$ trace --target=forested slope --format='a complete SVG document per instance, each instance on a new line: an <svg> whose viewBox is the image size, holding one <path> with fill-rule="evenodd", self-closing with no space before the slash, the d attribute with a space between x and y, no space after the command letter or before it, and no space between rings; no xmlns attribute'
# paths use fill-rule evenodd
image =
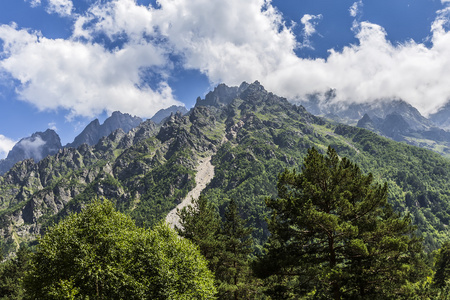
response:
<svg viewBox="0 0 450 300"><path fill-rule="evenodd" d="M436 249L449 235L450 201L450 161L430 151L391 141L364 129L335 124L309 114L303 107L290 104L287 100L266 91L259 82L234 87L219 86L202 100L186 115L173 115L161 126L147 120L126 134L119 129L93 146L82 145L76 149L63 149L54 156L45 158L38 163L28 160L18 163L0 179L0 238L4 255L16 250L20 243L31 241L44 232L46 227L64 217L71 211L76 211L96 197L105 197L113 201L118 209L132 216L138 226L151 227L179 203L195 185L195 171L200 159L211 155L215 171L214 177L203 192L222 212L229 199L234 199L255 230L256 243L261 245L268 234L265 219L268 213L265 203L265 198L276 196L277 175L285 169L299 169L308 149L313 146L324 152L330 144L340 154L360 165L364 173L372 172L377 181L389 183L389 200L398 212L411 214L413 222L424 237L427 249Z"/></svg>

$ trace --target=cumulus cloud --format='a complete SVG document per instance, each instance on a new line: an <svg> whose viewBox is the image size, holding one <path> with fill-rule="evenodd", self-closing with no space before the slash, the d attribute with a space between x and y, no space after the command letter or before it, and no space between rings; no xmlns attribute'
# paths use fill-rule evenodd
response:
<svg viewBox="0 0 450 300"><path fill-rule="evenodd" d="M71 15L73 8L73 4L71 0L48 0L47 12L50 13L55 13L61 16L67 16ZM40 3L40 0L33 0L33 2L37 2L36 1Z"/></svg>
<svg viewBox="0 0 450 300"><path fill-rule="evenodd" d="M251 81L263 78L273 71L274 67L289 64L289 60L295 56L294 50L297 46L296 39L290 28L285 26L282 16L268 1L260 0L238 0L220 1L198 0L169 0L161 2L161 10L155 10L154 21L158 26L159 31L168 41L175 51L184 57L184 68L197 69L208 76L212 83L225 82L229 84L238 84L245 80Z"/></svg>
<svg viewBox="0 0 450 300"><path fill-rule="evenodd" d="M318 20L322 19L322 14L316 15L305 14L301 19L301 23L304 25L304 29L303 31L305 36L309 37L315 33L316 33L316 28L318 21Z"/></svg>
<svg viewBox="0 0 450 300"><path fill-rule="evenodd" d="M360 14L363 6L363 4L362 0L360 0L358 1L353 3L351 7L349 8L349 12L352 17L355 17Z"/></svg>
<svg viewBox="0 0 450 300"><path fill-rule="evenodd" d="M449 100L450 86L445 82L450 82L450 74L446 71L450 66L450 58L447 54L450 49L450 34L437 25L434 29L431 48L413 41L395 46L386 39L386 32L381 26L363 21L356 36L359 40L359 45L353 45L346 47L340 52L331 50L329 57L325 60L299 60L288 69L279 70L271 76L273 88L293 98L309 93L324 92L330 88L335 88L337 96L334 101L359 102L368 102L383 99L403 99L417 108L425 115L434 112ZM297 81L297 86L293 85Z"/></svg>
<svg viewBox="0 0 450 300"><path fill-rule="evenodd" d="M144 117L150 116L159 109L180 103L174 99L167 79L173 66L168 57L178 57L177 67L198 70L207 76L212 84L223 82L232 85L258 80L270 90L294 100L313 93L323 93L332 88L336 91L336 101L365 102L386 98L400 98L414 105L424 114L434 112L449 100L450 83L450 35L448 31L449 9L440 10L430 28L431 47L412 41L394 45L386 39L387 32L380 25L355 20L354 33L359 42L339 50L330 50L328 57L321 59L303 59L294 54L304 45L298 43L291 27L285 24L282 14L267 0L235 0L221 1L199 0L161 0L158 7L138 5L135 0L114 0L108 2L96 1L86 13L76 17L72 38L67 40L54 40L43 37L39 33L4 25L0 27L0 38L4 43L0 68L22 83L18 91L23 100L29 101L41 109L65 108L71 110L73 115L91 116L105 110L119 110ZM322 16L305 15L302 19L304 38L315 34L315 27ZM159 84L150 87L141 76L148 71L157 76ZM105 37L120 46L110 51L97 37ZM360 13L363 1L358 1L348 10L353 17Z"/></svg>
<svg viewBox="0 0 450 300"><path fill-rule="evenodd" d="M21 98L33 104L41 110L48 110L62 108L70 110L72 116L79 115L92 117L106 110L110 112L118 110L146 117L152 116L157 110L173 104L180 104L173 99L171 88L164 82L161 82L157 89L153 90L141 82L141 73L143 68L150 67L161 67L167 62L161 50L151 45L133 45L111 51L107 50L99 44L83 43L71 40L54 39L48 39L35 32L30 32L26 30L20 30L3 24L0 28L0 38L5 41L4 52L8 57L0 62L0 67L22 83L18 91Z"/></svg>
<svg viewBox="0 0 450 300"><path fill-rule="evenodd" d="M9 152L13 147L16 143L16 142L11 139L8 138L3 135L0 134L0 159L2 159L6 157Z"/></svg>

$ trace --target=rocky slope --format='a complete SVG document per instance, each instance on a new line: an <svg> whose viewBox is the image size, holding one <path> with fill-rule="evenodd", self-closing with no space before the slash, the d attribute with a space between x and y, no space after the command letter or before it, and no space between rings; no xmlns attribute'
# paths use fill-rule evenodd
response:
<svg viewBox="0 0 450 300"><path fill-rule="evenodd" d="M71 147L76 148L81 145L85 143L89 145L95 145L102 137L107 136L116 130L120 128L126 133L132 129L136 127L142 122L141 118L127 114L116 111L101 124L97 118L89 124L87 126L74 140L73 142L66 145L66 147Z"/></svg>
<svg viewBox="0 0 450 300"><path fill-rule="evenodd" d="M292 105L285 99L268 92L256 81L251 84L244 83L237 87L219 86L203 99L198 99L196 105L187 115L173 114L160 125L148 120L128 132L118 129L92 146L83 144L77 148L64 148L38 162L25 159L0 178L0 246L4 254L14 251L20 243L32 241L50 225L98 197L110 198L121 211L128 213L141 226L150 226L165 219L168 213L181 203L198 184L205 184L197 188L213 202L221 213L229 199L236 199L242 214L256 230L254 234L257 243L262 243L267 236L265 199L276 195L277 175L286 168L299 168L308 149L313 146L324 152L329 144L338 151L339 155L348 157L360 165L364 172L372 172L377 180L388 182L391 190L390 201L396 210L402 213L410 213L430 249L436 248L439 242L450 237L448 226L450 219L450 175L450 161L430 151L391 141L364 129L332 123L309 113L301 106ZM210 157L214 172L210 182L195 179L202 174L199 165Z"/></svg>
<svg viewBox="0 0 450 300"><path fill-rule="evenodd" d="M195 186L178 205L167 214L165 221L173 228L177 227L180 228L181 226L179 220L178 211L183 209L185 207L191 205L193 199L197 199L201 194L201 193L206 187L210 182L214 176L214 167L211 163L211 156L199 160L199 164L196 169Z"/></svg>

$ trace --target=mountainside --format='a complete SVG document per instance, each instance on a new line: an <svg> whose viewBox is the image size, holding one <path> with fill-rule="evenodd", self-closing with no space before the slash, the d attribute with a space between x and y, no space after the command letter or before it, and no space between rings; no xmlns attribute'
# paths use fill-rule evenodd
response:
<svg viewBox="0 0 450 300"><path fill-rule="evenodd" d="M21 139L13 148L7 155L6 159L0 160L0 174L4 174L6 172L16 163L25 159L32 159L37 162L49 155L54 155L58 150L62 148L60 138L56 132L50 129L49 129L44 132L37 132L33 134L29 137Z"/></svg>
<svg viewBox="0 0 450 300"><path fill-rule="evenodd" d="M5 254L15 250L20 243L31 241L44 232L45 228L99 196L113 200L118 209L131 215L139 226L151 226L164 219L169 212L178 205L195 186L198 165L211 156L211 163L214 167L213 177L202 191L218 208L222 214L228 199L236 199L243 215L256 230L254 234L258 245L264 241L268 233L265 221L267 214L265 199L276 195L277 175L286 168L299 169L307 149L314 146L322 152L330 145L335 148L340 156L345 156L360 165L364 172L372 172L379 182L387 181L390 188L390 202L399 213L409 213L423 236L428 249L436 249L444 239L449 239L450 204L450 161L433 152L383 138L365 129L332 123L309 113L301 106L293 105L286 100L267 91L256 81L252 84L243 83L238 87L219 86L203 99L198 99L196 105L187 115L173 114L160 126L149 119L127 133L119 128L93 146L84 144L76 148L63 148L56 155L47 157L38 162L27 160L17 164L0 179L0 244Z"/></svg>
<svg viewBox="0 0 450 300"><path fill-rule="evenodd" d="M435 114L428 119L421 115L417 109L404 101L400 100L388 100L384 99L374 103L349 104L333 101L335 95L331 89L326 95L312 95L298 103L304 106L307 110L316 115L325 117L335 121L368 129L388 138L435 151L445 156L450 157L450 136L448 119L449 113L448 105Z"/></svg>
<svg viewBox="0 0 450 300"><path fill-rule="evenodd" d="M85 143L89 145L95 145L101 138L110 134L114 131L120 128L125 132L129 132L133 128L137 126L142 122L141 118L134 116L133 118L130 114L125 114L116 111L101 124L97 118L89 124L74 140L73 142L66 145L66 147L71 147L75 148Z"/></svg>
<svg viewBox="0 0 450 300"><path fill-rule="evenodd" d="M32 159L37 162L49 155L55 155L59 149L63 148L59 135L54 131L49 129L44 132L37 132L30 136L19 141L8 154L7 158L0 161L0 176L8 171L18 162L28 159ZM119 128L126 132L137 126L142 122L141 118L118 112L113 112L111 116L107 118L101 126L98 119L92 121L72 142L63 147L77 147L84 143L90 145L94 145L103 137L108 135Z"/></svg>

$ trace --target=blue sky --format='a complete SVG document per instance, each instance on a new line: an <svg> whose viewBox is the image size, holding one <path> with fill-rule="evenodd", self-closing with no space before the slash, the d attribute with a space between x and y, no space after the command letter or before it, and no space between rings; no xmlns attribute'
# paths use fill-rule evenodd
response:
<svg viewBox="0 0 450 300"><path fill-rule="evenodd" d="M2 0L0 6L0 158L4 157L16 141L35 132L53 128L60 134L63 144L70 142L94 117L103 120L113 111L118 110L145 118L151 117L158 110L174 104L192 107L197 96L202 96L220 82L232 85L258 80L268 89L295 102L312 93L324 93L330 89L336 89L336 101L351 102L368 102L383 99L400 98L414 105L425 115L436 111L450 100L450 35L449 30L450 0L338 0L229 0L225 1L211 0Z"/></svg>

